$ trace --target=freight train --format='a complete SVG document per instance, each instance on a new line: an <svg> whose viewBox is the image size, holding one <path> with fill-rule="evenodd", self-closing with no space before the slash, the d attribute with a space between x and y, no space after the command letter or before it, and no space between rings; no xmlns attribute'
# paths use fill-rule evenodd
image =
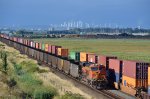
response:
<svg viewBox="0 0 150 99"><path fill-rule="evenodd" d="M112 86L115 88L130 94L133 95L146 97L150 97L150 86L150 67L149 63L136 61L121 60L114 56L111 56L97 55L93 53L77 52L69 52L69 50L61 47L62 46L59 46L47 44L36 42L22 38L12 37L6 36L8 35L1 34L0 36L0 40L8 45L13 47L20 51L21 53L26 54L30 57L34 58L35 59L39 61L37 62L42 62L47 64L53 68L58 70L79 80L97 89L104 89L109 87ZM139 90L137 89L141 89L145 91L145 92L140 95Z"/></svg>

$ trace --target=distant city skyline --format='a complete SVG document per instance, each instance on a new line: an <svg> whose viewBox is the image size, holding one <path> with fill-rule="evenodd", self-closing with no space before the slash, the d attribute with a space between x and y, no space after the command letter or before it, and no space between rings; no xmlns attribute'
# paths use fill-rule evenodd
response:
<svg viewBox="0 0 150 99"><path fill-rule="evenodd" d="M62 26L73 27L83 27L83 25L86 27L90 26L97 27L128 27L134 28L139 27L146 28L150 28L150 10L149 3L150 5L150 0L0 0L0 27L5 27L3 26L10 27L20 27L49 26L54 25L64 27Z"/></svg>

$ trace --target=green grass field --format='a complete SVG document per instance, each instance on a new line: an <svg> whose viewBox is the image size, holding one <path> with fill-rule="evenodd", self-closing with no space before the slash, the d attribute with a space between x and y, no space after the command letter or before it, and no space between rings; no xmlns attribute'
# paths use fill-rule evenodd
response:
<svg viewBox="0 0 150 99"><path fill-rule="evenodd" d="M121 59L132 60L137 60L141 61L150 62L150 40L143 40L135 39L137 40L131 39L98 39L34 39L34 41L42 42L44 43L48 43L52 45L59 45L65 48L67 48L71 51L77 51L90 52L98 54L109 55L119 56L117 57Z"/></svg>

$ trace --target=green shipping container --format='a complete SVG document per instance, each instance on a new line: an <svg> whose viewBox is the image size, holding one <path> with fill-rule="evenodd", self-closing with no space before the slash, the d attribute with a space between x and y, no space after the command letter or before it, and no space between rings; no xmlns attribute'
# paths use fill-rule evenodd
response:
<svg viewBox="0 0 150 99"><path fill-rule="evenodd" d="M76 52L76 59L74 60L79 61L80 61L80 52Z"/></svg>
<svg viewBox="0 0 150 99"><path fill-rule="evenodd" d="M42 50L45 50L45 45L46 44L42 43Z"/></svg>
<svg viewBox="0 0 150 99"><path fill-rule="evenodd" d="M75 60L76 58L76 52L70 52L69 54L69 58Z"/></svg>

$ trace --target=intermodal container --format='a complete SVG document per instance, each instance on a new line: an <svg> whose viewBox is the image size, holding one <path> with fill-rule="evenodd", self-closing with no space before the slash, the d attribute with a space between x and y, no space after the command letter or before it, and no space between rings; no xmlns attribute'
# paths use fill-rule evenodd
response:
<svg viewBox="0 0 150 99"><path fill-rule="evenodd" d="M64 61L63 71L68 74L69 74L70 68L70 61L66 60L62 60Z"/></svg>
<svg viewBox="0 0 150 99"><path fill-rule="evenodd" d="M57 52L58 50L57 54L58 52L58 56L61 56L61 49L63 48L58 48Z"/></svg>
<svg viewBox="0 0 150 99"><path fill-rule="evenodd" d="M96 59L97 61L97 55L93 54L88 54L88 62L97 63Z"/></svg>
<svg viewBox="0 0 150 99"><path fill-rule="evenodd" d="M48 52L48 46L50 45L46 44L45 45L45 51Z"/></svg>
<svg viewBox="0 0 150 99"><path fill-rule="evenodd" d="M39 43L39 49L43 50L42 49L42 43Z"/></svg>
<svg viewBox="0 0 150 99"><path fill-rule="evenodd" d="M104 65L106 68L107 71L109 67L109 59L117 59L117 57L113 56L109 56L99 55L98 58L98 64Z"/></svg>
<svg viewBox="0 0 150 99"><path fill-rule="evenodd" d="M148 67L148 84L150 87L150 67Z"/></svg>
<svg viewBox="0 0 150 99"><path fill-rule="evenodd" d="M39 44L40 43L36 42L36 48L39 49Z"/></svg>
<svg viewBox="0 0 150 99"><path fill-rule="evenodd" d="M148 65L150 64L143 62L129 61L124 60L123 63L123 75L126 76L136 79L148 79Z"/></svg>
<svg viewBox="0 0 150 99"><path fill-rule="evenodd" d="M76 59L76 52L69 52L69 59L74 60Z"/></svg>
<svg viewBox="0 0 150 99"><path fill-rule="evenodd" d="M60 46L55 46L55 55L58 55L58 49L62 47Z"/></svg>
<svg viewBox="0 0 150 99"><path fill-rule="evenodd" d="M146 79L136 79L126 76L124 76L123 74L122 79L123 86L134 88L139 87L143 87L143 85L145 89L146 88L148 87L148 80Z"/></svg>
<svg viewBox="0 0 150 99"><path fill-rule="evenodd" d="M30 42L30 47L33 47L33 41Z"/></svg>
<svg viewBox="0 0 150 99"><path fill-rule="evenodd" d="M52 53L52 46L50 44L48 47L48 52L51 53Z"/></svg>
<svg viewBox="0 0 150 99"><path fill-rule="evenodd" d="M52 54L55 54L55 45L52 45Z"/></svg>
<svg viewBox="0 0 150 99"><path fill-rule="evenodd" d="M59 66L57 66L59 70L62 70L63 68L64 63L63 59L60 58L59 57L57 62L59 63L57 65Z"/></svg>
<svg viewBox="0 0 150 99"><path fill-rule="evenodd" d="M80 62L86 62L88 58L88 57L87 53L83 52L80 52Z"/></svg>
<svg viewBox="0 0 150 99"><path fill-rule="evenodd" d="M14 37L14 41L17 41L17 39L18 38Z"/></svg>
<svg viewBox="0 0 150 99"><path fill-rule="evenodd" d="M25 39L23 39L23 44L25 44ZM13 39L13 38L12 37L12 39Z"/></svg>
<svg viewBox="0 0 150 99"><path fill-rule="evenodd" d="M37 47L36 46L36 43L34 41L33 43L33 48Z"/></svg>
<svg viewBox="0 0 150 99"><path fill-rule="evenodd" d="M45 50L45 45L46 44L42 43L42 50Z"/></svg>
<svg viewBox="0 0 150 99"><path fill-rule="evenodd" d="M113 69L115 73L122 73L122 61L117 59L109 59L109 69Z"/></svg>
<svg viewBox="0 0 150 99"><path fill-rule="evenodd" d="M75 60L78 61L80 61L80 52L76 52Z"/></svg>
<svg viewBox="0 0 150 99"><path fill-rule="evenodd" d="M20 42L21 43L23 43L23 39L21 37Z"/></svg>
<svg viewBox="0 0 150 99"><path fill-rule="evenodd" d="M31 40L28 40L27 45L30 46L30 44Z"/></svg>
<svg viewBox="0 0 150 99"><path fill-rule="evenodd" d="M58 48L61 48L61 46L58 46L52 45L52 54L59 55L57 54L58 52Z"/></svg>
<svg viewBox="0 0 150 99"><path fill-rule="evenodd" d="M68 57L68 49L60 48L58 48L57 52L58 50L58 56L64 57Z"/></svg>

